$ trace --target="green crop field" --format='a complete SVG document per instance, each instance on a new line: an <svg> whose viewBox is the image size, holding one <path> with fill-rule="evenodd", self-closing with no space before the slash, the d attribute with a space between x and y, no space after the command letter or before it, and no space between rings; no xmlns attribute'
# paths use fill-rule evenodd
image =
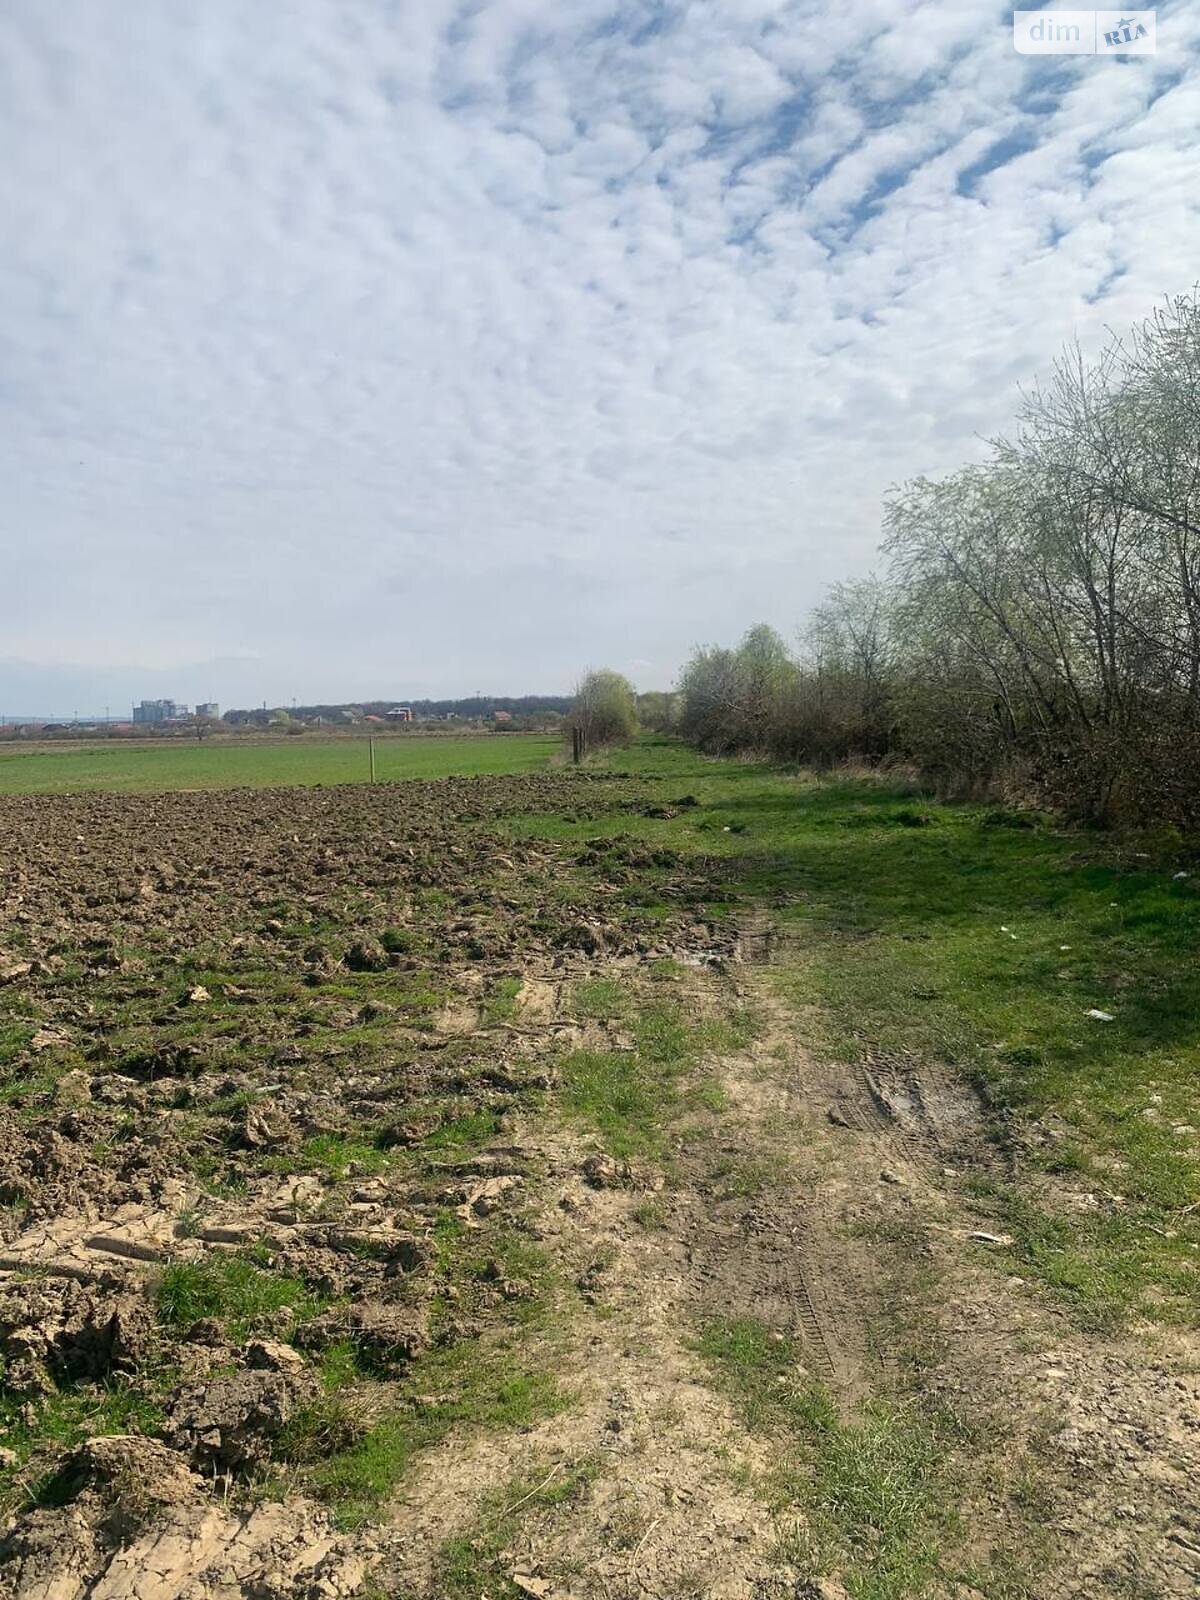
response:
<svg viewBox="0 0 1200 1600"><path fill-rule="evenodd" d="M16 745L0 749L0 793L52 793L93 790L124 792L305 786L369 781L369 742L364 738L311 738L307 736L271 742L222 737L204 743L68 744L32 749ZM469 736L392 736L375 741L377 779L385 782L456 775L518 773L543 769L562 746L554 737L486 734Z"/></svg>

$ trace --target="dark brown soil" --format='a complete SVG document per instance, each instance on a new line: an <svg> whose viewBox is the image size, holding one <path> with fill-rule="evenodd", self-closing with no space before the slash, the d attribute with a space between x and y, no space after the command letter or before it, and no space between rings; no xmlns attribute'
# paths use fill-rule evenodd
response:
<svg viewBox="0 0 1200 1600"><path fill-rule="evenodd" d="M404 1397L407 1367L427 1348L469 1334L491 1305L520 1302L526 1286L500 1269L460 1288L435 1275L434 1227L446 1214L485 1234L525 1204L529 1159L504 1153L503 1127L552 1083L554 1054L582 1030L556 1014L555 995L572 976L722 942L721 929L705 918L696 870L622 837L552 844L502 834L504 820L545 812L570 823L618 813L629 787L600 775L553 775L340 789L0 799L0 1068L0 1343L10 1446L0 1461L12 1509L38 1502L12 1525L0 1564L0 1594L149 1594L129 1541L173 1574L154 1594L275 1594L249 1579L281 1539L313 1595L352 1592L366 1566L336 1539L326 1513L293 1490L288 1515L251 1509L260 1483L282 1464L280 1440L320 1390L315 1372L328 1349L348 1345L376 1388ZM236 1312L173 1319L162 1291L172 1269L232 1259L294 1287L306 1304L264 1310L250 1342ZM113 1393L157 1436L74 1449L53 1421L66 1401L83 1403L82 1433L101 1431ZM169 1460L170 1507L151 1499L134 1520L97 1462L117 1452L135 1477ZM656 879L653 915L618 894L650 862ZM174 1546L196 1516L204 1525L186 1559ZM214 1560L239 1576L210 1590Z"/></svg>

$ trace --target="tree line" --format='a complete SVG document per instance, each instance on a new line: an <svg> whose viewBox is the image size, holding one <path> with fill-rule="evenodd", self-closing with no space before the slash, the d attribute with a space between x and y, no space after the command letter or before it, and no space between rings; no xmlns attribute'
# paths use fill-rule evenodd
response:
<svg viewBox="0 0 1200 1600"><path fill-rule="evenodd" d="M560 716L568 712L572 703L571 695L539 695L493 696L475 695L435 700L398 697L386 700L303 705L289 707L236 709L226 712L224 720L230 723L261 721L278 711L301 719L335 721L348 717L361 719L364 715L384 715L395 706L408 706L417 721L451 717L473 721L488 720L498 709L516 717Z"/></svg>
<svg viewBox="0 0 1200 1600"><path fill-rule="evenodd" d="M754 627L735 648L700 648L681 675L678 726L684 736L710 753L756 751L775 758L822 764L850 759L914 764L944 793L1008 793L1088 818L1160 819L1191 827L1200 823L1200 293L1168 301L1125 336L1112 336L1095 360L1070 347L1021 403L1011 433L991 443L987 460L939 479L917 478L888 497L880 575L835 586L809 619L794 651L767 627Z"/></svg>

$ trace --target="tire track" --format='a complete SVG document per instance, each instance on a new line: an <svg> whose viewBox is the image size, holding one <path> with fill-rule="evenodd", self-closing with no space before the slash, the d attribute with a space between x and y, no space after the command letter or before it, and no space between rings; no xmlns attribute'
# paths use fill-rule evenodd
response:
<svg viewBox="0 0 1200 1600"><path fill-rule="evenodd" d="M706 1315L727 1318L749 1317L800 1343L819 1377L838 1389L852 1385L863 1356L863 1340L832 1313L820 1288L822 1273L812 1248L811 1228L786 1207L774 1203L745 1211L734 1228L716 1227L701 1231L692 1246L693 1290Z"/></svg>

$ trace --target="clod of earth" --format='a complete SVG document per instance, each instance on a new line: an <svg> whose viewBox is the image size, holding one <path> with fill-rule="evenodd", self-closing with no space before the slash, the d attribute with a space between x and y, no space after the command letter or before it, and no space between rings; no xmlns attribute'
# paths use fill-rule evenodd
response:
<svg viewBox="0 0 1200 1600"><path fill-rule="evenodd" d="M316 1380L299 1369L275 1370L253 1367L232 1376L190 1386L181 1391L170 1404L165 1437L172 1447L185 1453L197 1469L213 1472L243 1472L270 1459L272 1444L303 1402L312 1400L318 1391Z"/></svg>
<svg viewBox="0 0 1200 1600"><path fill-rule="evenodd" d="M342 1540L322 1513L301 1501L287 1506L266 1504L239 1513L214 1504L204 1483L171 1450L151 1440L126 1435L90 1439L64 1463L54 1486L55 1500L66 1508L33 1510L8 1532L0 1546L0 1593L8 1600L162 1600L298 1600L347 1600L362 1590L370 1554L370 1542Z"/></svg>
<svg viewBox="0 0 1200 1600"><path fill-rule="evenodd" d="M50 1393L56 1384L100 1380L134 1373L151 1352L155 1331L151 1310L143 1294L128 1291L118 1279L103 1280L97 1285L85 1285L70 1276L32 1278L0 1294L0 1345L6 1389L23 1396Z"/></svg>

